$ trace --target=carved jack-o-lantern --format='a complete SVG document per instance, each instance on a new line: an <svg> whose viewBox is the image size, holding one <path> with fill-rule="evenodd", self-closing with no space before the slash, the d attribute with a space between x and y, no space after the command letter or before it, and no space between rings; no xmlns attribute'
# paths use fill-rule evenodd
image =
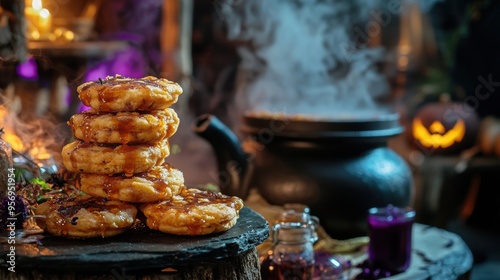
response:
<svg viewBox="0 0 500 280"><path fill-rule="evenodd" d="M460 103L432 103L422 107L413 118L411 126L411 137L415 144L422 150L427 153L447 153L456 152L469 147L475 142L477 129L479 120L475 110L466 104Z"/></svg>

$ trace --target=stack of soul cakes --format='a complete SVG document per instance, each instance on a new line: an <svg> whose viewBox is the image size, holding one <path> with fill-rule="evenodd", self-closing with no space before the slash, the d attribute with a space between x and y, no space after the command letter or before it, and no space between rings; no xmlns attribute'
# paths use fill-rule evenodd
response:
<svg viewBox="0 0 500 280"><path fill-rule="evenodd" d="M179 119L175 111L170 106L176 102L183 89L176 83L153 77L134 79L115 76L83 84L78 87L79 96L83 103L93 109L72 116L68 123L72 129L73 135L77 140L65 146L62 151L63 164L70 171L80 173L80 189L89 195L118 201L136 203L153 202L168 199L180 192L183 187L184 181L182 173L165 163L165 159L169 154L169 138L177 131Z"/></svg>
<svg viewBox="0 0 500 280"><path fill-rule="evenodd" d="M76 139L62 148L63 163L67 170L80 174L78 186L85 195L54 198L40 205L36 209L36 214L46 216L40 226L53 235L75 238L107 237L121 233L134 224L138 210L144 214L145 222L149 228L171 234L188 235L200 235L226 231L236 224L243 202L240 198L192 188L185 188L183 173L165 162L165 158L169 155L169 138L177 131L179 119L175 111L170 107L177 102L182 89L179 85L169 80L150 76L136 79L118 75L81 84L78 88L79 98L90 110L72 116L68 122Z"/></svg>

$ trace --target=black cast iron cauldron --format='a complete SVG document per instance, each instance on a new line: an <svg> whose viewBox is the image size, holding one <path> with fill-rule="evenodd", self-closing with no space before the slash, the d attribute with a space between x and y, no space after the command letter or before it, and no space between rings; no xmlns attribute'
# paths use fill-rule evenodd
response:
<svg viewBox="0 0 500 280"><path fill-rule="evenodd" d="M409 206L412 190L412 178L411 173L405 161L386 145L389 138L402 133L402 129L398 122L399 118L398 114L389 114L364 118L347 118L333 121L294 116L255 113L244 115L241 130L247 137L242 148L235 134L213 115L203 115L198 117L193 125L193 130L212 144L217 157L222 192L244 198L248 195L249 187L255 187L268 202L279 205L287 203L301 203L309 206L313 215L317 216L328 233L335 238L347 238L366 235L366 216L369 208L386 206L390 204L401 207Z"/></svg>

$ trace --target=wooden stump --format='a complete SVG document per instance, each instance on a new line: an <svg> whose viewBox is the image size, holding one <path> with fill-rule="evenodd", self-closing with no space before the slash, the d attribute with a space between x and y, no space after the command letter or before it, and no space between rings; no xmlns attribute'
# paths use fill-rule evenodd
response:
<svg viewBox="0 0 500 280"><path fill-rule="evenodd" d="M5 269L0 270L0 279L9 280L53 279L62 280L90 279L101 280L113 279L117 280L147 279L151 280L155 279L170 280L190 280L194 279L213 280L234 280L239 279L252 280L256 280L260 279L259 260L256 248L254 248L243 253L239 256L222 260L214 260L196 264L192 264L164 269L164 272L160 271L129 271L125 266L121 269L112 269L109 273L94 275L90 274L72 273L71 272L58 274L54 274L38 271L27 271L17 270L13 273Z"/></svg>

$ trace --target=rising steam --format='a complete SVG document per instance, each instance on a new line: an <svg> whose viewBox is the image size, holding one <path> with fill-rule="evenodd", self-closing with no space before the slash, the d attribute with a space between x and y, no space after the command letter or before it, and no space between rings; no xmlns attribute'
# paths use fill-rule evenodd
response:
<svg viewBox="0 0 500 280"><path fill-rule="evenodd" d="M239 71L239 85L237 99L243 110L272 111L278 110L287 113L302 113L326 116L359 115L372 114L381 110L375 100L389 93L389 87L385 77L376 69L376 63L382 59L384 50L355 46L353 28L358 24L368 21L370 13L379 1L347 0L256 0L232 1L226 0L222 15L227 24L229 39L244 43L238 50L242 60Z"/></svg>

